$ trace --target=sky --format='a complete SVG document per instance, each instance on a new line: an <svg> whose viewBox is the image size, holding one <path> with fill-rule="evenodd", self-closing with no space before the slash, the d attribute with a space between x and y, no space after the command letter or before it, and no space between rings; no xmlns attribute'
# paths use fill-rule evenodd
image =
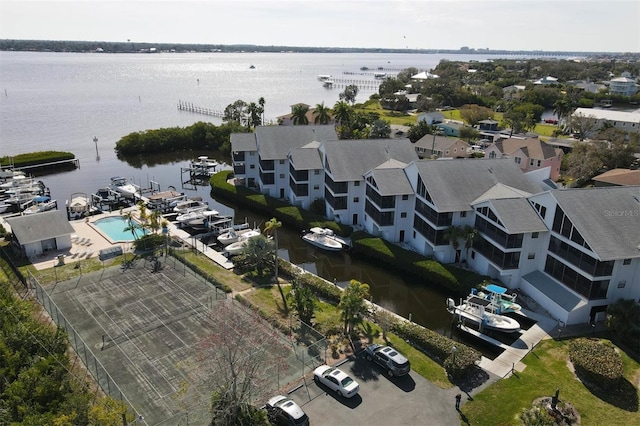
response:
<svg viewBox="0 0 640 426"><path fill-rule="evenodd" d="M243 44L313 47L340 47L409 49L458 49L464 46L477 49L536 50L590 52L640 52L640 1L636 0L304 0L141 0L93 0L71 1L47 0L0 0L0 39L111 41L125 41L157 43Z"/></svg>

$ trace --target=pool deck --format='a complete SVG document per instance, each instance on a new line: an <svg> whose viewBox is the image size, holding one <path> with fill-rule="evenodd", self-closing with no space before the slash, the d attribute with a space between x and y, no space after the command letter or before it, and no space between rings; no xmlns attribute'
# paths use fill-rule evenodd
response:
<svg viewBox="0 0 640 426"><path fill-rule="evenodd" d="M83 260L98 256L100 250L120 245L124 253L131 253L133 249L133 242L113 242L97 229L93 223L107 217L119 216L123 213L131 211L135 213L139 211L137 207L132 207L112 212L107 212L86 218L69 222L75 231L71 236L72 247L66 249L49 251L30 259L35 269L40 270L50 268L59 264L59 256L63 255L65 264ZM178 227L176 223L168 222L169 235L179 238L185 246L192 246L225 269L233 269L233 264L228 258L203 244L188 233Z"/></svg>

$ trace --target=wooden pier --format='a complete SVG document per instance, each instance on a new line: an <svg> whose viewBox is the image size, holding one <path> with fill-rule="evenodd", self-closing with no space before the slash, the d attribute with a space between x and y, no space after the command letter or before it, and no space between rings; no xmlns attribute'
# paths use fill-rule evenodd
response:
<svg viewBox="0 0 640 426"><path fill-rule="evenodd" d="M199 106L192 103L186 102L179 100L177 106L178 110L183 111L206 115L220 118L224 118L224 111L216 110L209 108Z"/></svg>

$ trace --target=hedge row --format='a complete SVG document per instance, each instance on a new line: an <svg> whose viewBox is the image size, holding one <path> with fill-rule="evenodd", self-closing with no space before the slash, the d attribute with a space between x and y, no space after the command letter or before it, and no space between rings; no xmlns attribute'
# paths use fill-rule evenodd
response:
<svg viewBox="0 0 640 426"><path fill-rule="evenodd" d="M387 264L401 271L405 271L447 290L454 291L459 294L468 294L472 288L478 286L489 277L449 265L444 265L435 260L427 259L422 255L376 237L373 237L361 231L353 233L351 237L354 252L358 254Z"/></svg>
<svg viewBox="0 0 640 426"><path fill-rule="evenodd" d="M452 378L456 379L464 377L472 373L476 366L476 362L480 361L481 355L479 352L459 342L456 342L438 333L411 322L399 321L392 325L391 331L406 340L412 345L442 365ZM453 348L455 346L455 353Z"/></svg>
<svg viewBox="0 0 640 426"><path fill-rule="evenodd" d="M301 273L296 266L284 260L280 260L279 263L280 272L291 279L295 278L303 285L309 287L314 294L325 299L330 303L339 304L342 293L342 290L338 287L313 274L307 273Z"/></svg>
<svg viewBox="0 0 640 426"><path fill-rule="evenodd" d="M272 216L286 224L294 227L300 231L313 227L331 228L337 235L348 236L353 229L349 226L341 225L329 220L322 216L296 206L293 206L281 200L270 197L252 190L244 186L237 186L229 184L227 181L232 172L227 171L223 171L213 175L210 180L213 195L217 198L227 199L234 203L241 205L267 216Z"/></svg>
<svg viewBox="0 0 640 426"><path fill-rule="evenodd" d="M604 389L616 390L619 386L623 379L623 364L620 354L615 350L613 346L597 339L579 338L570 342L570 358L574 366L576 373L585 381L599 386Z"/></svg>
<svg viewBox="0 0 640 426"><path fill-rule="evenodd" d="M204 278L211 283L216 287L222 290L226 293L231 293L233 289L226 284L219 281L215 276L208 272L202 269L198 266L191 262L178 250L170 249L170 254L178 259L193 271Z"/></svg>

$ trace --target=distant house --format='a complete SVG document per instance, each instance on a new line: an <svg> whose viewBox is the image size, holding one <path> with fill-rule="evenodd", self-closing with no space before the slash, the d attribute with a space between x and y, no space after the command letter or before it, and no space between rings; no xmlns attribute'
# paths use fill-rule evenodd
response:
<svg viewBox="0 0 640 426"><path fill-rule="evenodd" d="M609 81L609 93L612 94L626 96L631 96L635 95L638 91L638 85L635 79L631 78L629 73L624 73L622 77L615 78Z"/></svg>
<svg viewBox="0 0 640 426"><path fill-rule="evenodd" d="M455 137L459 137L461 128L465 127L464 124L458 122L452 121L445 121L447 122L436 124L437 128L446 136Z"/></svg>
<svg viewBox="0 0 640 426"><path fill-rule="evenodd" d="M435 74L431 74L430 72L425 71L412 76L411 75L411 79L416 80L423 80L439 78L439 76Z"/></svg>
<svg viewBox="0 0 640 426"><path fill-rule="evenodd" d="M554 77L550 76L546 76L542 78L533 82L534 85L541 85L554 84L558 83L558 79Z"/></svg>
<svg viewBox="0 0 640 426"><path fill-rule="evenodd" d="M607 87L603 84L590 82L580 81L568 81L567 84L573 86L586 92L593 93L598 93Z"/></svg>
<svg viewBox="0 0 640 426"><path fill-rule="evenodd" d="M486 131L493 132L497 132L498 130L498 126L499 122L492 119L485 119L487 120L482 120L478 122L478 128L480 132Z"/></svg>
<svg viewBox="0 0 640 426"><path fill-rule="evenodd" d="M541 169L546 167L550 168L549 178L556 182L560 177L560 168L562 159L564 152L559 148L555 148L536 138L519 139L513 138L508 139L499 140L486 149L485 154L485 158L512 158L515 163L519 165L523 172L528 172Z"/></svg>
<svg viewBox="0 0 640 426"><path fill-rule="evenodd" d="M577 108L572 115L573 118L587 119L595 123L595 130L603 127L606 123L617 129L628 132L640 132L640 113L636 112L612 111L614 110L586 108Z"/></svg>
<svg viewBox="0 0 640 426"><path fill-rule="evenodd" d="M594 186L598 187L609 186L640 186L640 170L633 170L617 168L601 174L593 178Z"/></svg>
<svg viewBox="0 0 640 426"><path fill-rule="evenodd" d="M430 125L431 125L444 122L444 116L441 112L437 111L432 111L434 112L428 112L419 114L417 117L417 122L419 122L423 121Z"/></svg>
<svg viewBox="0 0 640 426"><path fill-rule="evenodd" d="M68 221L64 211L55 210L31 215L27 215L5 219L9 225L13 236L12 244L23 257L35 257L47 251L70 249L72 246L71 236L75 231Z"/></svg>
<svg viewBox="0 0 640 426"><path fill-rule="evenodd" d="M469 145L463 141L442 136L427 134L413 144L419 158L429 158L433 157L438 158L466 158L470 156L467 150L469 149Z"/></svg>
<svg viewBox="0 0 640 426"><path fill-rule="evenodd" d="M503 98L504 100L508 100L519 99L522 92L525 90L526 86L522 85L512 85L503 88Z"/></svg>
<svg viewBox="0 0 640 426"><path fill-rule="evenodd" d="M309 108L306 114L307 119L309 124L315 124L314 122L316 118L314 114L316 108L312 108L308 105L303 103L298 103L291 106L292 113L288 114L277 117L278 124L285 126L289 126L294 125L293 120L293 110L296 106L301 105Z"/></svg>

